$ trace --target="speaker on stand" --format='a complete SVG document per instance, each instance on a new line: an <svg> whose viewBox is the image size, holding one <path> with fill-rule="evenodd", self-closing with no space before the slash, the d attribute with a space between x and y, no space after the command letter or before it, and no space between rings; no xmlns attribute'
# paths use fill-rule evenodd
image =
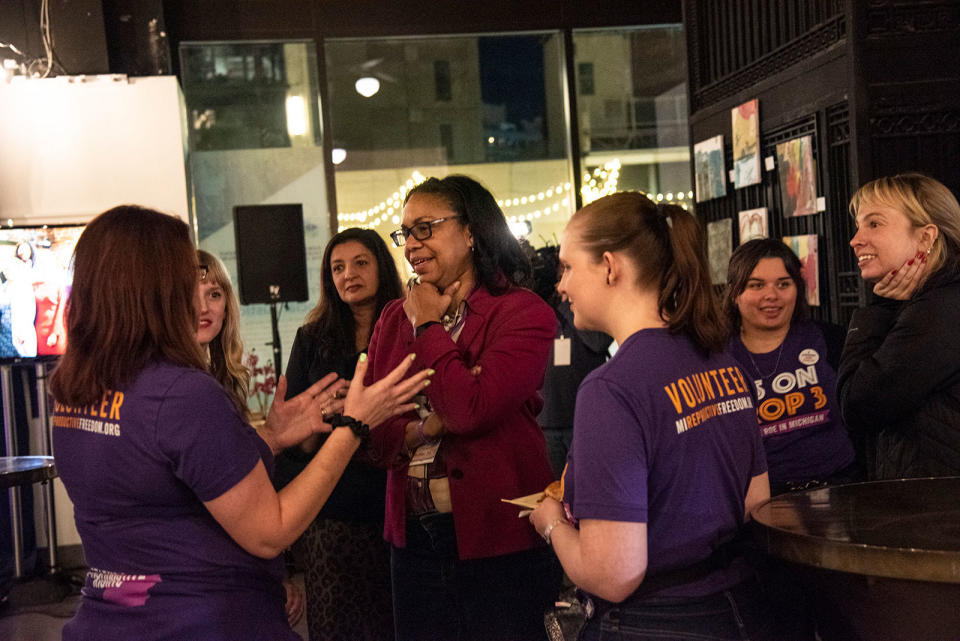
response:
<svg viewBox="0 0 960 641"><path fill-rule="evenodd" d="M282 204L278 205L239 205L233 209L240 301L244 304L269 304L271 311L272 343L273 358L278 376L282 373L281 344L278 325L278 305L284 302L303 302L309 299L302 208L302 204Z"/></svg>

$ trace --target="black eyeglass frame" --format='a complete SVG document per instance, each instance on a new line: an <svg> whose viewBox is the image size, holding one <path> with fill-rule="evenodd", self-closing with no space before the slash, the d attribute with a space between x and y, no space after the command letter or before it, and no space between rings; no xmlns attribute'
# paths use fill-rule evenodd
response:
<svg viewBox="0 0 960 641"><path fill-rule="evenodd" d="M443 217L427 221L423 221L416 223L411 227L407 227L402 225L400 229L390 232L389 236L397 247L403 247L406 243L406 239L409 235L413 235L416 240L423 241L432 237L432 226L448 220L464 218L458 214L456 215ZM421 235L414 231L418 228L425 228L426 232Z"/></svg>

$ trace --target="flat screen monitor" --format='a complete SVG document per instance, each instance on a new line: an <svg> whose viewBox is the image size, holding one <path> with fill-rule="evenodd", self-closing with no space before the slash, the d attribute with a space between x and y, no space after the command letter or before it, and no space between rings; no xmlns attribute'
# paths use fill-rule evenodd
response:
<svg viewBox="0 0 960 641"><path fill-rule="evenodd" d="M63 353L66 347L65 313L72 282L72 258L75 245L84 227L80 225L64 226L8 227L0 228L0 360L7 362L33 358L54 357Z"/></svg>

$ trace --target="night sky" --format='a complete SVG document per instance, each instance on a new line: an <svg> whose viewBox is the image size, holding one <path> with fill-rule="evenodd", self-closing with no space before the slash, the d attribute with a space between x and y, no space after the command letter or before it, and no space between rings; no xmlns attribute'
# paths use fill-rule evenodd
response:
<svg viewBox="0 0 960 641"><path fill-rule="evenodd" d="M545 115L543 47L541 36L511 36L507 37L479 37L479 56L482 100L489 104L505 104L507 120L519 126L521 119L531 120L536 117Z"/></svg>

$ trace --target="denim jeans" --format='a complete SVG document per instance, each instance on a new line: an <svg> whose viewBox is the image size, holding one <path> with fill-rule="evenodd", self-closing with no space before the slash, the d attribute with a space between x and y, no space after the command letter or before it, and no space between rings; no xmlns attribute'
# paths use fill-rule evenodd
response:
<svg viewBox="0 0 960 641"><path fill-rule="evenodd" d="M589 621L581 636L581 641L773 641L769 611L758 585L752 581L719 593L697 599L651 598L635 604L621 604L606 610Z"/></svg>
<svg viewBox="0 0 960 641"><path fill-rule="evenodd" d="M552 605L558 593L562 574L560 567L551 549L544 547L496 557L468 560L458 560L452 514L439 514L407 520L407 547L392 547L391 560L396 637L397 641L543 641L545 637L543 615L546 608Z"/></svg>

